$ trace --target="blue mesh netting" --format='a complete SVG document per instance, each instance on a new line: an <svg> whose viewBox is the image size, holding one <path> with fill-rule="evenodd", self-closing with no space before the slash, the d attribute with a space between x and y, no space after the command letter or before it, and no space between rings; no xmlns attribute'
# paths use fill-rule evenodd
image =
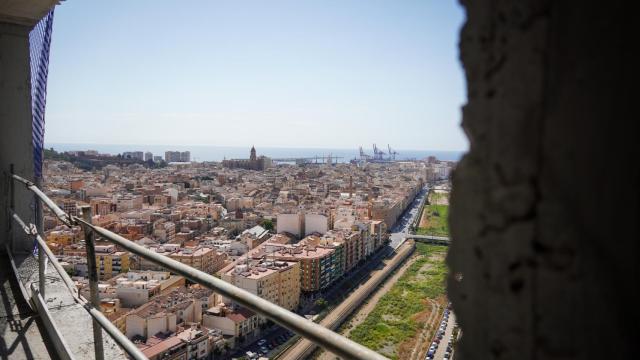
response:
<svg viewBox="0 0 640 360"><path fill-rule="evenodd" d="M52 9L45 17L43 17L29 34L30 50L31 84L32 108L32 140L34 159L34 175L36 179L42 177L43 150L44 146L45 116L46 93L51 37L54 12Z"/></svg>

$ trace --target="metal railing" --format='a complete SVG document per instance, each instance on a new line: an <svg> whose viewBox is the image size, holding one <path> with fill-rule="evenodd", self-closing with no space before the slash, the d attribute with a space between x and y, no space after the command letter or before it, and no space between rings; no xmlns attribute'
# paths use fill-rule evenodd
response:
<svg viewBox="0 0 640 360"><path fill-rule="evenodd" d="M72 281L37 232L33 234L32 227L27 226L12 210L13 217L24 229L28 229L35 237L39 248L40 266L44 266L44 256L47 256L67 285L76 301L82 304L93 318L94 336L96 359L102 360L102 328L134 359L146 359L142 352L99 311L100 305L98 297L98 277L95 259L95 238L96 234L126 250L214 291L306 338L333 353L345 359L362 359L383 360L387 358L314 322L211 275L165 256L158 254L104 228L91 224L91 207L82 207L82 218L65 213L32 182L12 173L13 179L24 184L30 190L67 226L79 225L84 229L87 252L90 288L90 303L79 295ZM44 280L40 280L38 296L44 296ZM40 269L41 274L45 271Z"/></svg>

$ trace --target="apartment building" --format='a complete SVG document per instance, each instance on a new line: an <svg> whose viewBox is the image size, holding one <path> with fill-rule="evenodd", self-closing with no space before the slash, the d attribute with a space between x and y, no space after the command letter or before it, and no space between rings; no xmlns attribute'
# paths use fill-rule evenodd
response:
<svg viewBox="0 0 640 360"><path fill-rule="evenodd" d="M210 308L215 305L215 296L212 291L198 286L192 286L188 288L183 287L174 289L166 295L160 295L153 298L148 302L140 307L126 314L125 327L125 333L128 338L132 339L136 337L146 339L159 333L176 332L177 326L183 323L201 323L203 311Z"/></svg>
<svg viewBox="0 0 640 360"><path fill-rule="evenodd" d="M110 198L102 197L93 197L89 203L91 207L93 215L105 215L113 213L117 211L117 204L113 203Z"/></svg>
<svg viewBox="0 0 640 360"><path fill-rule="evenodd" d="M241 343L251 341L257 338L260 334L260 321L258 316L253 311L241 307L237 308L221 305L210 308L204 312L202 323L204 327L219 329L223 335L230 336L230 344L233 349Z"/></svg>
<svg viewBox="0 0 640 360"><path fill-rule="evenodd" d="M341 254L333 248L308 245L303 244L288 245L284 245L265 243L265 250L272 258L283 261L296 262L300 262L300 285L301 291L308 292L314 292L325 288L338 278L343 275Z"/></svg>
<svg viewBox="0 0 640 360"><path fill-rule="evenodd" d="M46 236L46 240L47 244L56 244L60 246L64 246L72 244L77 242L79 238L79 229L71 229L60 228L50 231Z"/></svg>
<svg viewBox="0 0 640 360"><path fill-rule="evenodd" d="M184 278L180 276L172 276L169 272L163 271L131 271L115 279L115 292L116 296L120 301L122 307L133 308L146 303L153 297L168 289L185 285Z"/></svg>
<svg viewBox="0 0 640 360"><path fill-rule="evenodd" d="M220 274L222 279L280 306L289 310L293 311L297 309L299 305L300 289L300 265L298 262L278 261L270 261L266 260L251 264L253 262L237 264L227 271ZM225 304L230 300L225 299Z"/></svg>
<svg viewBox="0 0 640 360"><path fill-rule="evenodd" d="M163 242L172 243L175 239L176 231L176 227L174 223L163 219L156 222L153 226L153 235Z"/></svg>
<svg viewBox="0 0 640 360"><path fill-rule="evenodd" d="M208 247L198 247L196 248L180 248L168 254L169 257L182 263L209 274L213 274L224 267L225 265L226 254L217 252L215 249Z"/></svg>
<svg viewBox="0 0 640 360"><path fill-rule="evenodd" d="M124 251L116 251L115 245L110 244L108 245L95 245L96 261L96 267L97 265L100 280L104 280L109 279L120 273L125 273L129 271L130 262L129 253Z"/></svg>
<svg viewBox="0 0 640 360"><path fill-rule="evenodd" d="M178 328L177 333L166 336L164 334L150 337L144 343L140 342L136 344L138 347L147 358L151 360L191 360L210 359L213 352L216 348L222 349L224 345L224 340L220 331L216 329L210 329L200 326L192 326L185 328Z"/></svg>

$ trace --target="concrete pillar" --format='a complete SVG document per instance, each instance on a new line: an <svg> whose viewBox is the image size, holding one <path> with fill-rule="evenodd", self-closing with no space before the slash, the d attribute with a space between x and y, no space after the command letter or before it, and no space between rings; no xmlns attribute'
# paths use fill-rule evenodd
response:
<svg viewBox="0 0 640 360"><path fill-rule="evenodd" d="M483 1L463 1L468 17L460 36L460 51L468 83L468 101L463 110L463 126L470 140L470 150L454 172L450 214L452 242L447 260L451 270L448 290L464 334L456 353L459 359L565 359L633 358L638 317L638 250L640 206L637 129L634 125L631 72L636 65L631 26L635 22L622 1L597 2L583 1Z"/></svg>
<svg viewBox="0 0 640 360"><path fill-rule="evenodd" d="M15 172L20 175L32 180L34 174L32 144L32 128L30 72L29 37L30 26L19 25L0 22L0 171L2 175L2 188L0 210L0 251L5 252L5 243L12 244L15 252L26 252L32 250L32 243L19 231L13 231L14 239L8 239L8 215L6 211L9 205L9 181L7 177L9 170L10 164L15 164ZM15 204L18 213L26 222L35 222L33 207L35 203L31 194L24 187L16 184Z"/></svg>

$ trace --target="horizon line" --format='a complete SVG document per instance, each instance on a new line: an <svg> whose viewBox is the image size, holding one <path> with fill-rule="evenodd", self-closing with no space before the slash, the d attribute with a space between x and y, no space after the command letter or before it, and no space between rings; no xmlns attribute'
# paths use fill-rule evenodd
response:
<svg viewBox="0 0 640 360"><path fill-rule="evenodd" d="M170 147L172 146L187 147L191 146L196 147L207 147L230 148L245 148L243 147L251 148L247 145L223 145L201 144L192 144L188 145L178 144L129 144L107 143L92 143L70 142L52 142L50 143L45 143L45 148L54 147L50 145L81 145L85 146L90 145L107 146L136 146L140 147L147 146L165 146ZM342 150L354 150L358 152L360 145L351 148L341 147L322 147L314 146L302 147L298 146L286 147L257 145L258 148L285 149L319 149ZM466 152L469 150L452 150L430 149L422 149L400 148L393 147L392 149L400 151L427 151L450 152L454 152L458 153L462 152ZM366 150L370 147L361 146ZM383 145L380 147L386 149ZM88 151L92 149L84 149Z"/></svg>

